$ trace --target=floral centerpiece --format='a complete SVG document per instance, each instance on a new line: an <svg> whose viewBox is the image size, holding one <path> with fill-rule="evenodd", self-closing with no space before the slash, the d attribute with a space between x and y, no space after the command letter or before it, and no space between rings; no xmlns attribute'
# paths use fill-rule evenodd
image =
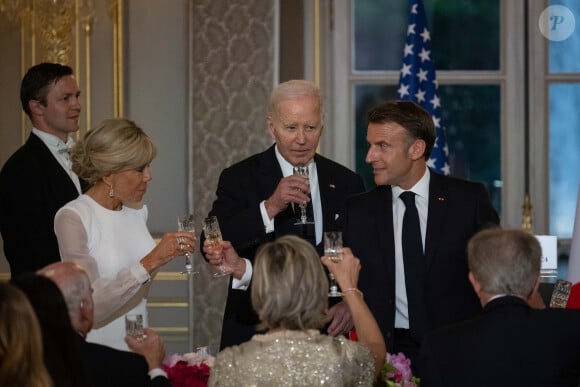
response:
<svg viewBox="0 0 580 387"><path fill-rule="evenodd" d="M206 387L209 379L210 370L214 363L214 357L208 354L206 349L190 353L182 355L174 354L166 357L163 363L163 368L167 375L173 387Z"/></svg>
<svg viewBox="0 0 580 387"><path fill-rule="evenodd" d="M412 375L411 362L403 353L393 354L387 353L386 361L381 371L379 378L378 386L399 387L418 387L420 383L420 379Z"/></svg>

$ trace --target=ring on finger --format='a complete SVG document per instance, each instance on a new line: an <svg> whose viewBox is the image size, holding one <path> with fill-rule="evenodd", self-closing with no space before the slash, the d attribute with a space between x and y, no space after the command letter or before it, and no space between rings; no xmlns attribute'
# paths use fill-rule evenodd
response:
<svg viewBox="0 0 580 387"><path fill-rule="evenodd" d="M180 252L181 251L183 251L185 247L185 246L184 244L180 242L179 245Z"/></svg>

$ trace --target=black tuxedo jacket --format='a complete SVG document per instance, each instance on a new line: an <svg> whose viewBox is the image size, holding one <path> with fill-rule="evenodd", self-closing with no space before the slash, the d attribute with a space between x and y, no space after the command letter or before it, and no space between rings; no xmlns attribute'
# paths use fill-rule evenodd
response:
<svg viewBox="0 0 580 387"><path fill-rule="evenodd" d="M426 273L425 294L427 326L431 329L472 316L482 309L468 279L468 271L466 245L471 236L481 229L499 223L498 217L490 202L488 195L483 185L430 172L428 215L425 244ZM358 284L370 309L377 321L387 344L387 348L392 348L395 316L395 260L391 186L379 186L373 190L350 198L347 202L344 220L344 242L362 262Z"/></svg>
<svg viewBox="0 0 580 387"><path fill-rule="evenodd" d="M480 315L470 320L452 325L426 335L420 355L421 377L421 387L437 386L445 387L462 386L541 386L578 387L580 383L580 310L552 309L539 310L531 309L523 300L516 297L508 296L493 300L487 304Z"/></svg>
<svg viewBox="0 0 580 387"><path fill-rule="evenodd" d="M79 336L81 343L81 351L84 358L87 371L90 383L95 387L112 387L116 386L123 387L142 387L146 386L163 387L169 387L172 385L166 377L159 376L151 380L148 374L148 366L144 357L138 354L130 352L117 350L103 345L87 342Z"/></svg>
<svg viewBox="0 0 580 387"><path fill-rule="evenodd" d="M54 231L54 215L63 205L76 198L79 194L71 178L53 156L47 146L35 134L30 134L26 143L21 147L7 160L0 173L0 230L4 245L4 252L10 266L12 278L24 272L34 272L50 263L60 261L60 256L57 241ZM86 188L86 184L81 179L81 186Z"/></svg>
<svg viewBox="0 0 580 387"><path fill-rule="evenodd" d="M290 206L275 217L275 231L266 235L259 206L259 204L274 192L283 175L275 154L275 148L273 146L263 152L252 156L224 170L220 176L216 193L217 197L209 214L217 216L224 240L230 240L239 255L253 262L256 250L260 245L283 235L298 233L294 224L297 219ZM364 185L360 176L341 165L317 154L314 159L316 163L322 209L324 231L337 230L338 225L337 220L344 207L345 199L349 196L364 191ZM222 347L233 344L238 344L249 339L248 335L238 335L235 327L230 328L226 321L233 320L239 325L252 327L259 321L251 305L250 290L232 290L230 285L222 333ZM322 254L322 242L316 249Z"/></svg>

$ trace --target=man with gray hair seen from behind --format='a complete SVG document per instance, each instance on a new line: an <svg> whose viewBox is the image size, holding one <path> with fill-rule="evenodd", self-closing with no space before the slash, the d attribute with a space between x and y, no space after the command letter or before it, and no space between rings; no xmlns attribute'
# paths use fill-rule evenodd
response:
<svg viewBox="0 0 580 387"><path fill-rule="evenodd" d="M161 368L165 353L164 345L161 339L153 330L145 328L146 336L140 341L131 337L126 338L127 344L135 353L119 350L98 344L85 341L87 333L92 329L94 317L92 291L90 280L83 268L79 265L71 262L55 262L39 270L38 273L54 281L62 293L67 305L73 328L78 332L81 349L91 384L96 387L103 386L144 386L167 387L171 385L165 373Z"/></svg>
<svg viewBox="0 0 580 387"><path fill-rule="evenodd" d="M473 386L580 386L580 310L554 309L532 309L528 302L537 293L541 263L541 248L535 236L520 230L503 230L495 228L482 231L475 235L468 244L469 279L483 306L483 312L475 318L434 331L425 337L421 351L420 362L422 371L421 387L442 386L449 387L466 385Z"/></svg>

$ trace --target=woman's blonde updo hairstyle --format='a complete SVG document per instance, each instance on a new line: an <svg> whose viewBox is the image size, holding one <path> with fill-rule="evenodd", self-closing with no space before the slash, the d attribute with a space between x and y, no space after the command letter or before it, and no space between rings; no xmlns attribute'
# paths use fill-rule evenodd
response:
<svg viewBox="0 0 580 387"><path fill-rule="evenodd" d="M94 184L105 176L124 170L141 168L151 163L156 155L156 149L150 137L132 121L124 118L106 119L98 126L87 132L83 137L73 148L71 154L72 170L81 178L85 180L90 184Z"/></svg>
<svg viewBox="0 0 580 387"><path fill-rule="evenodd" d="M328 305L327 297L328 289L328 281L318 254L312 245L303 239L296 236L288 235L263 245L257 253L253 269L253 276L251 294L252 304L260 319L261 323L259 327L264 329L281 328L295 330L318 329L324 326Z"/></svg>

